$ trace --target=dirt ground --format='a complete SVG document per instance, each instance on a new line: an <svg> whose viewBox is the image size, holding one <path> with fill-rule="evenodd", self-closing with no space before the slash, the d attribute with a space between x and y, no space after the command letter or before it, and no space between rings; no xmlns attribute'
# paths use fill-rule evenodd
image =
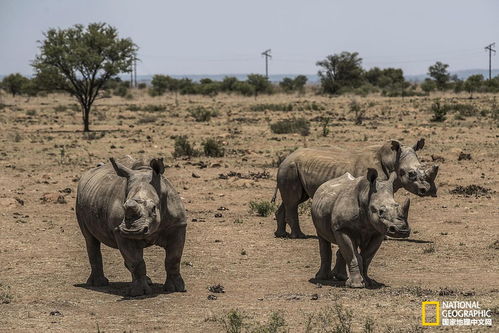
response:
<svg viewBox="0 0 499 333"><path fill-rule="evenodd" d="M115 97L98 101L92 116L91 135L82 133L81 114L72 109L73 99L64 95L30 98L1 95L3 107L0 113L0 208L0 331L184 332L219 332L225 330L221 320L230 310L238 309L248 324L263 323L277 310L285 320L289 332L304 332L309 317L338 304L352 312L353 332L360 332L367 318L373 319L377 331L420 331L422 300L453 300L479 301L481 306L493 310L494 328L475 327L474 331L497 331L499 306L499 215L498 194L499 130L497 121L479 112L497 108L494 95L480 95L470 102L465 95L441 95L442 103L474 104L478 110L475 115L460 119L451 113L443 123L430 122L430 107L435 96L406 98L356 97L366 111L363 125L355 125L349 106L352 97L327 98L310 94L261 96L257 98L220 95L215 97L179 96L178 107L173 95L152 98L142 91L136 91L132 100ZM371 264L371 276L387 286L374 290L352 290L335 283L319 285L312 279L319 268L318 240L312 238L301 240L278 239L273 236L276 225L273 216L260 217L249 212L250 200L270 200L274 192L277 157L302 146L342 146L360 148L392 138L411 145L423 136L427 146L418 154L423 161L432 162L432 157L439 159L438 198L419 198L400 189L395 198L400 202L408 195L412 199L409 217L413 233L408 241L386 240ZM181 269L188 291L184 293L164 294L161 288L165 278L164 251L157 246L144 250L148 273L154 283L154 295L130 299L124 295L131 278L118 251L103 246L104 270L111 283L108 287L91 288L84 285L90 271L84 241L76 222L74 208L77 180L84 171L100 162L129 154L137 158L164 157L169 167L165 173L179 192L188 211L188 231ZM202 140L213 137L223 141L227 154L222 158L197 157L190 160L172 157L174 136L184 134L200 149ZM311 119L311 134L306 137L295 134L272 134L268 123L293 116ZM292 103L303 106L312 102L322 106L320 111L251 111L250 106L263 103ZM200 105L218 110L220 114L209 122L195 122L187 110ZM456 187L474 184L491 189L488 194L467 196L449 192ZM145 105L166 105L164 112L128 111L130 104ZM246 179L235 176L219 178L232 171L246 175L267 170L269 178ZM304 209L300 219L305 234L315 235L309 212ZM226 291L210 301L208 286L222 284ZM323 137L319 116L331 118L328 137ZM461 152L471 154L471 159L458 159Z"/></svg>

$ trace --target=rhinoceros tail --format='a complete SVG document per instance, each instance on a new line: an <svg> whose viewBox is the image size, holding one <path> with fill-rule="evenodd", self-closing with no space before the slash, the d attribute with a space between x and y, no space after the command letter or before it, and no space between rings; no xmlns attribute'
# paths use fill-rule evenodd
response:
<svg viewBox="0 0 499 333"><path fill-rule="evenodd" d="M277 183L275 189L273 196L271 200L271 203L275 203L278 190L278 188Z"/></svg>

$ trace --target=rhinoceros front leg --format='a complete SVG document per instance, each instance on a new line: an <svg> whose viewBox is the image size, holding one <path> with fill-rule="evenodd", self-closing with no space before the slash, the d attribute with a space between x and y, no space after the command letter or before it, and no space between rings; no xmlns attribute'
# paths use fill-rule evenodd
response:
<svg viewBox="0 0 499 333"><path fill-rule="evenodd" d="M372 287L376 287L380 285L379 283L372 279L368 278L368 269L371 262L374 256L375 255L384 239L384 235L377 235L372 238L367 245L361 248L361 254L363 261L363 276L366 282L367 286Z"/></svg>
<svg viewBox="0 0 499 333"><path fill-rule="evenodd" d="M164 290L168 292L186 292L185 284L180 273L180 264L185 241L186 227L182 226L177 228L169 233L166 240L166 247L165 245L166 252L165 265L167 276L164 286Z"/></svg>
<svg viewBox="0 0 499 333"><path fill-rule="evenodd" d="M101 245L100 241L95 238L86 228L84 225L80 224L81 229L85 239L88 257L91 268L91 273L86 283L91 286L105 286L109 284L108 279L104 276L101 249L100 247Z"/></svg>
<svg viewBox="0 0 499 333"><path fill-rule="evenodd" d="M362 269L363 269L361 256L357 252L356 247L351 239L347 234L340 231L334 231L335 238L339 247L341 254L345 260L348 267L349 277L345 284L348 287L357 288L361 288L365 287L365 285L362 274Z"/></svg>
<svg viewBox="0 0 499 333"><path fill-rule="evenodd" d="M331 270L332 254L331 243L325 239L319 236L319 244L321 261L321 265L319 270L316 274L314 278L322 280L327 280L333 278Z"/></svg>
<svg viewBox="0 0 499 333"><path fill-rule="evenodd" d="M125 261L125 266L130 272L132 276L132 282L128 292L128 296L140 296L146 294L151 294L152 290L148 282L148 278L146 274L146 266L143 257L143 250L134 240L128 240L118 237L117 241L119 249Z"/></svg>

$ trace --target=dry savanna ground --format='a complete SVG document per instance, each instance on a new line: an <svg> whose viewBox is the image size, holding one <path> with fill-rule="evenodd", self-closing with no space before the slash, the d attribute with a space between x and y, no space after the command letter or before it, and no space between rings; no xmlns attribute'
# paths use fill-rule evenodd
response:
<svg viewBox="0 0 499 333"><path fill-rule="evenodd" d="M209 332L230 331L228 313L237 327L236 319L241 318L243 329L273 332L269 320L278 327L284 318L285 329L294 332L307 331L307 323L319 331L327 326L346 329L351 319L351 332L361 332L366 323L374 325L374 332L420 331L421 302L427 300L473 300L494 311L494 328L479 327L485 331L497 330L499 305L499 226L498 193L499 129L491 111L497 112L496 95L479 95L471 101L463 94L408 98L356 97L366 113L363 125L355 125L350 107L351 96L329 98L310 94L261 96L257 98L221 95L215 97L179 96L177 104L173 95L152 98L142 91L135 91L131 100L114 97L98 101L92 114L92 134L81 133L81 117L70 97L59 94L33 98L2 96L0 116L0 208L0 331L58 331ZM410 223L414 232L407 241L386 240L371 264L371 276L386 285L380 289L368 290L347 289L339 283L318 284L312 279L319 267L318 241L313 238L302 240L278 239L274 237L275 223L273 216L261 217L249 211L249 201L271 199L274 190L277 160L298 147L331 146L339 145L356 149L394 137L412 145L421 137L426 138L426 146L419 154L423 161L439 160L440 170L437 180L439 194L437 198L421 198L411 195ZM154 247L144 250L148 273L154 283L154 294L148 297L129 298L125 296L130 277L117 250L103 247L104 269L111 283L108 287L91 288L84 285L90 271L84 241L77 225L74 212L75 190L80 174L101 162L129 154L137 158L164 157L168 166L165 174L177 188L188 211L188 234L182 262L182 273L188 289L186 293L164 294L161 288L165 275L162 249ZM172 158L176 135L185 135L202 151L201 143L208 138L220 139L225 149L225 157ZM311 135L271 133L268 123L291 117L303 117L311 121ZM432 122L430 109L435 97L440 97L443 104L472 104L474 110L467 112L450 112L444 122ZM207 122L196 122L188 111L199 106L218 111L218 115ZM295 111L252 111L251 107L261 103L292 104ZM316 234L306 204L301 211L301 225L308 235ZM456 186L478 185L491 190L483 193L452 194ZM328 136L324 136L320 119L330 117ZM207 287L221 283L226 293L212 293ZM400 201L410 194L401 189L395 196ZM312 103L318 104L320 110L304 110Z"/></svg>

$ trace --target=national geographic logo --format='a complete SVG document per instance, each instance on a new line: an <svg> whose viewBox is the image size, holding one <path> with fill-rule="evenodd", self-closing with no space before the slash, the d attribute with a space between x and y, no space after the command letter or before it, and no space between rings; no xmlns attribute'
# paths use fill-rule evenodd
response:
<svg viewBox="0 0 499 333"><path fill-rule="evenodd" d="M492 311L489 309L481 309L480 303L477 301L426 301L422 303L422 326L479 326L492 326Z"/></svg>

